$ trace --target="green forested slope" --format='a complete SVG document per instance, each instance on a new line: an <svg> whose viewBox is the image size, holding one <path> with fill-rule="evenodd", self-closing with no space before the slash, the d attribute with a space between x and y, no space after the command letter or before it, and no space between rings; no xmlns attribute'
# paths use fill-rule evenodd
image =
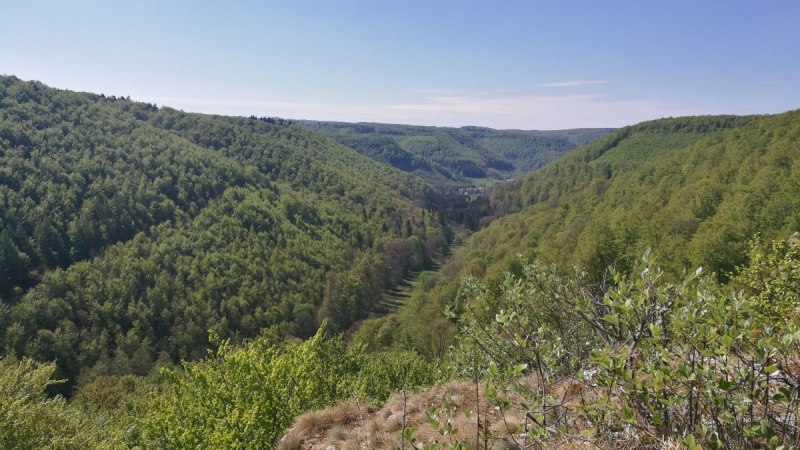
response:
<svg viewBox="0 0 800 450"><path fill-rule="evenodd" d="M486 399L511 418L533 411L532 441L545 447L593 445L604 448L653 448L674 443L687 448L789 448L800 444L797 423L800 401L797 395L800 327L798 233L800 222L800 110L772 116L679 118L655 121L623 129L494 192L491 204L499 211L513 211L472 236L446 269L449 273L392 318L369 324L371 334L389 336L388 343L402 348L416 332L415 324L437 310L446 310L457 328L450 356L463 377L486 372Z"/></svg>
<svg viewBox="0 0 800 450"><path fill-rule="evenodd" d="M479 184L485 179L505 179L518 176L540 167L591 140L609 133L612 129L585 129L542 131L500 130L478 127L451 128L385 124L302 121L303 125L327 135L366 156L419 176L438 186L468 186Z"/></svg>
<svg viewBox="0 0 800 450"><path fill-rule="evenodd" d="M464 276L474 275L498 284L508 273L520 270L520 257L546 265L552 262L566 272L574 265L585 271L594 284L608 278L607 268L612 265L624 272L630 269L649 247L669 276L678 277L685 268L703 266L707 273L715 272L723 282L731 271L746 262L747 243L758 233L764 241L785 238L800 227L800 111L773 116L716 116L657 120L625 128L597 140L531 174L491 190L489 203L497 218L490 225L472 235L443 268L441 276L429 282L423 292L416 292L396 316L367 323L364 336L380 335L384 345L410 345L430 354L437 354L442 343L430 344L448 335L442 319L435 327L420 326L421 318L435 316L454 300Z"/></svg>
<svg viewBox="0 0 800 450"><path fill-rule="evenodd" d="M0 417L0 446L7 448L302 448L310 443L376 447L438 441L440 445L508 445L627 447L788 448L800 444L798 374L800 247L795 231L800 227L800 111L772 116L663 119L618 130L525 177L494 188L474 211L493 211L497 219L470 238L438 273L425 274L398 313L363 323L347 344L336 332L360 319L385 288L420 266L452 239L442 219L460 216L416 179L365 158L311 131L281 121L201 116L110 98L60 91L8 77L0 83L1 230L0 253ZM382 408L398 421L374 418L387 429L365 422L378 404L402 390ZM468 390L448 394L458 380L469 380ZM441 380L444 387L408 396ZM435 203L444 214L423 207Z"/></svg>
<svg viewBox="0 0 800 450"><path fill-rule="evenodd" d="M520 211L498 220L474 237L469 246L475 257L490 266L500 261L508 261L519 253L564 265L576 264L599 278L611 263L626 268L650 246L666 268L677 274L682 268L700 265L722 276L744 262L745 244L756 232L769 239L786 235L800 227L798 193L800 113L791 112L769 117L715 117L662 120L624 129L497 191L492 203L497 210Z"/></svg>
<svg viewBox="0 0 800 450"><path fill-rule="evenodd" d="M309 337L323 317L334 327L343 327L365 314L382 291L446 243L437 214L422 207L431 191L421 181L364 157L306 129L280 121L218 117L189 114L122 99L50 89L41 84L4 76L0 81L0 317L0 335L3 351L58 362L59 376L70 378L127 372L146 373L154 361L201 357L209 346L209 332L238 341L273 325L285 333Z"/></svg>
<svg viewBox="0 0 800 450"><path fill-rule="evenodd" d="M798 287L798 232L800 225L800 110L772 116L661 119L626 128L597 140L527 176L492 189L490 203L498 219L470 237L438 274L419 287L396 314L365 322L353 340L372 349L413 348L427 355L444 358L458 377L484 380L486 400L511 421L535 411L531 430L545 447L591 442L600 447L643 447L658 442L679 442L690 449L700 441L703 448L749 448L798 442L795 418L800 410L797 395L766 396L766 392L797 388ZM635 431L623 438L616 431L626 426ZM474 434L458 428L468 443ZM507 427L498 436L511 439ZM432 410L435 400L420 409Z"/></svg>

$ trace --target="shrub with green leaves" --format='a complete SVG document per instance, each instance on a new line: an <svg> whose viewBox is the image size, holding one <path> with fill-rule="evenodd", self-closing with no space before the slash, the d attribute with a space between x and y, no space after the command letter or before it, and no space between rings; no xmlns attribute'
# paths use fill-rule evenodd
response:
<svg viewBox="0 0 800 450"><path fill-rule="evenodd" d="M280 343L273 337L263 336L239 348L223 342L216 357L193 363L185 363L182 370L167 371L166 375L173 381L173 391L156 401L149 416L143 420L145 447L158 448L270 448L301 412L328 405L352 392L352 386L345 375L355 372L354 360L348 356L346 347L340 339L324 338L324 330L320 330L315 336L304 342Z"/></svg>
<svg viewBox="0 0 800 450"><path fill-rule="evenodd" d="M403 388L412 389L419 389L430 385L437 381L437 372L435 364L428 362L415 351L403 350L395 350L383 352L359 355L361 369L357 376L358 394L363 397L381 402L385 401L392 394Z"/></svg>
<svg viewBox="0 0 800 450"><path fill-rule="evenodd" d="M301 413L322 408L355 395L383 401L391 394L405 387L417 387L430 384L436 371L415 352L389 352L377 354L363 354L359 348L349 348L340 337L327 337L324 325L310 340L285 342L268 333L241 346L232 346L228 341L221 343L217 354L202 361L184 363L183 369L163 370L161 374L171 381L171 388L153 402L149 414L141 422L141 444L146 448L271 448Z"/></svg>
<svg viewBox="0 0 800 450"><path fill-rule="evenodd" d="M0 448L9 449L77 449L94 448L98 443L98 436L93 434L94 429L69 407L62 397L48 397L45 390L57 381L50 380L56 366L52 363L42 364L26 358L17 361L11 357L0 357Z"/></svg>
<svg viewBox="0 0 800 450"><path fill-rule="evenodd" d="M511 277L494 292L479 283L467 283L464 291L471 301L462 319L464 340L482 353L486 396L503 412L515 407L532 419L533 427L524 435L526 443L552 444L571 439L592 442L601 446L658 447L670 442L693 448L795 448L800 446L800 319L795 312L797 289L793 282L800 258L795 239L773 244L770 251L753 250L749 265L741 269L739 277L746 290L722 286L699 269L671 282L647 253L629 275L613 271L609 287L587 286L580 277L569 279L536 265L524 264L519 276ZM569 398L570 382L580 386L580 397ZM590 343L593 347L589 359L584 352Z"/></svg>
<svg viewBox="0 0 800 450"><path fill-rule="evenodd" d="M790 239L783 241L775 241L765 247L758 238L751 242L749 255L750 263L742 268L733 280L733 285L742 287L749 300L754 317L758 324L776 327L782 327L785 319L798 316L800 312L800 237L796 232Z"/></svg>

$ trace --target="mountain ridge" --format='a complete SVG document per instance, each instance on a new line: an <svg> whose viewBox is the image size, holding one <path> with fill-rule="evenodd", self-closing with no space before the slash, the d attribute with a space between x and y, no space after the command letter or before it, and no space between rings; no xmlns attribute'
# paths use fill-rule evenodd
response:
<svg viewBox="0 0 800 450"><path fill-rule="evenodd" d="M465 187L482 185L524 174L596 137L609 133L612 129L526 130L497 130L486 127L469 126L461 127L441 127L387 124L364 122L356 123L313 121L305 120L298 123L320 132L365 155L421 177L439 188Z"/></svg>

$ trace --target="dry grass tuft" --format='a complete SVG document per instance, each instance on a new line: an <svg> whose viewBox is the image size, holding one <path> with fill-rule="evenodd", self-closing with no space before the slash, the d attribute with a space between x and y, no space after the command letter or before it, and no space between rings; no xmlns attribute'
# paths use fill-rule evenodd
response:
<svg viewBox="0 0 800 450"><path fill-rule="evenodd" d="M353 434L350 429L344 426L338 425L331 428L325 433L325 437L329 439L343 441L347 441Z"/></svg>
<svg viewBox="0 0 800 450"><path fill-rule="evenodd" d="M309 412L297 418L294 425L280 441L277 448L283 450L316 448L308 444L319 440L330 441L348 441L353 435L351 428L360 421L362 416L365 418L370 414L374 413L375 409L368 405L359 405L352 401L346 401L324 410ZM337 444L337 448L343 447Z"/></svg>
<svg viewBox="0 0 800 450"><path fill-rule="evenodd" d="M355 402L345 402L326 410L309 413L299 417L278 448L284 450L304 449L321 450L334 446L338 449L380 449L400 446L400 433L402 428L404 403L406 412L406 426L413 427L417 448L434 441L444 445L457 441L464 443L469 448L483 447L484 430L496 437L503 437L487 444L493 449L508 449L519 448L523 443L520 437L524 430L525 418L523 411L512 409L502 414L483 397L484 386L479 386L477 391L474 382L452 382L445 385L416 393L392 395L379 410L362 406L360 413ZM571 379L553 385L552 393L568 402L588 393L587 387ZM440 411L440 428L449 419L455 431L452 435L443 435L425 419L425 412L433 405ZM562 439L540 443L546 448L580 449L593 448L591 444L580 440ZM522 384L531 381L523 379ZM479 434L478 416L481 429Z"/></svg>
<svg viewBox="0 0 800 450"><path fill-rule="evenodd" d="M499 421L490 418L487 423L485 417L496 412L481 398L476 398L475 384L463 382L453 382L443 386L422 392L392 395L380 410L362 407L360 413L355 402L345 402L327 410L311 412L299 417L292 428L280 443L278 449L324 449L332 445L338 448L388 448L400 445L399 435L402 429L404 407L406 424L415 429L416 444L435 442L444 443L453 439L474 444L478 428L476 412L480 400L482 422L495 426ZM427 422L424 413L433 405L442 410L448 409L452 411L451 419L457 431L455 436L444 436ZM443 404L446 398L450 400L448 405ZM464 415L469 411L470 417Z"/></svg>
<svg viewBox="0 0 800 450"><path fill-rule="evenodd" d="M292 432L286 434L278 444L277 449L282 450L299 450L303 449L303 436L298 433L290 433Z"/></svg>

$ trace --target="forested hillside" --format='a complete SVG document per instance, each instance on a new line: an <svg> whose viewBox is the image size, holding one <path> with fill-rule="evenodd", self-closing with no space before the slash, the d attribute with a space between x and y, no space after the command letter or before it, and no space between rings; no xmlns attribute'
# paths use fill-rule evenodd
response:
<svg viewBox="0 0 800 450"><path fill-rule="evenodd" d="M459 128L360 123L301 121L302 125L327 135L364 155L420 177L439 187L483 186L488 181L512 178L534 170L589 141L609 133L612 129L580 129L545 131L499 130L480 127L463 127Z"/></svg>
<svg viewBox="0 0 800 450"><path fill-rule="evenodd" d="M306 127L278 119L236 118L190 114L119 98L50 89L41 84L4 76L0 81L0 403L0 447L7 448L405 448L795 448L800 446L800 169L800 110L773 116L718 116L664 119L627 127L591 142L532 173L496 187L476 199L441 194L413 176L359 154ZM353 142L370 142L409 163L412 174L438 163L443 185L465 154L456 149L443 161L421 158L397 143L406 138L423 147L453 130L367 125ZM365 319L386 290L452 249L454 253L440 270L420 273L403 307L388 316ZM492 148L492 161L511 161L500 136L486 129L460 129L461 143L475 151L466 158L478 167L490 160L477 148ZM459 243L448 224L466 225L460 231L485 227ZM501 169L498 163L481 176L504 177Z"/></svg>
<svg viewBox="0 0 800 450"><path fill-rule="evenodd" d="M745 263L746 244L757 232L766 240L787 236L800 228L798 218L800 185L797 142L800 135L800 114L796 111L770 117L707 117L659 120L624 129L608 137L601 139L531 175L497 190L491 202L500 215L514 211L474 237L469 245L477 259L490 266L502 260L509 261L515 252L565 266L576 264L600 280L609 264L628 269L647 248L651 248L669 272L677 275L685 267L700 266L724 279L736 266Z"/></svg>
<svg viewBox="0 0 800 450"><path fill-rule="evenodd" d="M306 337L313 335L321 319L329 319L329 326L338 330L370 312L371 303L410 269L422 267L449 239L436 212L424 208L431 191L421 181L369 159L301 127L281 121L207 116L185 113L119 98L57 90L7 76L0 79L0 337L4 354L28 355L42 361L57 361L60 377L71 380L118 373L146 374L155 361L169 362L205 356L210 334L237 342L274 326L284 334Z"/></svg>
<svg viewBox="0 0 800 450"><path fill-rule="evenodd" d="M467 241L440 273L424 282L396 314L365 322L353 340L374 350L413 348L428 356L445 359L446 379L462 380L462 384L446 384L410 397L398 395L377 412L369 412L364 426L347 426L347 416L326 422L326 417L348 406L300 417L282 443L282 449L332 445L344 447L378 441L386 446L435 442L446 448L478 447L617 448L788 448L799 445L800 385L800 245L796 234L800 227L800 110L773 116L715 116L656 120L618 130L520 179L491 190L489 204L498 218ZM382 418L403 414L403 425L383 424Z"/></svg>
<svg viewBox="0 0 800 450"><path fill-rule="evenodd" d="M490 190L485 209L496 220L473 235L442 270L443 276L429 282L429 291L414 294L408 306L397 315L365 323L364 336L379 335L384 343L411 342L418 350L434 355L442 343L432 344L448 334L444 321L434 321L437 326L422 328L420 318L435 316L455 299L462 278L470 275L500 282L509 270L519 270L521 258L546 264L553 263L568 272L573 265L589 273L593 282L606 280L609 265L624 271L632 267L649 247L659 257L660 265L675 277L686 268L700 266L724 279L738 265L744 263L747 243L758 232L765 239L784 238L800 227L797 221L799 205L792 199L799 188L792 175L798 158L796 145L798 122L796 112L772 117L713 116L656 120L628 127L594 141L535 172Z"/></svg>

